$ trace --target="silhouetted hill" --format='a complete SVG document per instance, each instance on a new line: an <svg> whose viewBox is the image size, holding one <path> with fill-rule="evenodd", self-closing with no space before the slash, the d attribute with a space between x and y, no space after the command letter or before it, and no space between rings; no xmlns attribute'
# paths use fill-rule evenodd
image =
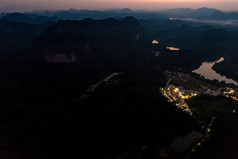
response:
<svg viewBox="0 0 238 159"><path fill-rule="evenodd" d="M201 18L208 16L216 12L222 12L218 10L213 8L209 8L203 7L204 8L200 8L196 10L194 10L194 11L191 15L191 16Z"/></svg>
<svg viewBox="0 0 238 159"><path fill-rule="evenodd" d="M238 12L231 12L230 14L229 12L229 17L232 19L238 19Z"/></svg>
<svg viewBox="0 0 238 159"><path fill-rule="evenodd" d="M0 45L0 49L1 55L7 53L13 52L15 51L19 51L28 47L30 47L30 45L33 39L42 33L43 33L45 28L53 24L51 23L46 23L39 25L23 23L6 21L0 20L0 41L1 41Z"/></svg>
<svg viewBox="0 0 238 159"><path fill-rule="evenodd" d="M128 8L124 8L122 9L116 9L110 10L106 10L107 12L111 12L124 13L132 13L134 12L130 9Z"/></svg>
<svg viewBox="0 0 238 159"><path fill-rule="evenodd" d="M18 22L25 23L36 24L40 24L53 21L53 22L57 20L57 18L52 17L42 16L31 14L15 13L11 13L6 15L0 19L6 21Z"/></svg>
<svg viewBox="0 0 238 159"><path fill-rule="evenodd" d="M214 29L212 26L206 25L202 25L198 27L197 30L197 31L202 32Z"/></svg>
<svg viewBox="0 0 238 159"><path fill-rule="evenodd" d="M197 9L184 8L172 9L163 11L160 13L164 13L166 15L174 17L187 18L194 18L205 19L218 20L222 20L237 19L238 17L237 15L238 13L233 12L231 13L225 13L219 10L212 8L208 8L205 7Z"/></svg>
<svg viewBox="0 0 238 159"><path fill-rule="evenodd" d="M120 21L112 18L110 18L103 20L95 20L88 18L86 18L80 21L61 20L57 23L46 30L46 34L68 34L73 35L73 34L81 36L83 35L92 36L93 36L113 37L117 38L125 36L128 37L136 38L139 31L139 24L135 18L131 17L126 17L126 18Z"/></svg>
<svg viewBox="0 0 238 159"><path fill-rule="evenodd" d="M128 17L120 21L115 19L111 18L103 20L84 19L81 21L59 21L54 25L48 28L45 33L40 38L36 40L36 50L48 61L59 61L63 62L65 57L65 61L81 61L91 58L89 57L98 56L97 61L98 60L110 53L106 59L111 56L115 56L116 53L123 48L128 51L128 47L133 48L133 43L140 39L140 36L142 31L140 26L136 19L132 17ZM57 56L63 56L61 60L57 60ZM110 54L114 51L114 55ZM103 53L101 58L99 55ZM128 44L132 44L129 47ZM70 58L71 60L67 59Z"/></svg>
<svg viewBox="0 0 238 159"><path fill-rule="evenodd" d="M129 17L124 17L126 18L122 19L122 23L123 22L129 25L139 25L139 23L137 19L131 16Z"/></svg>
<svg viewBox="0 0 238 159"><path fill-rule="evenodd" d="M0 13L0 17L1 19L4 15L5 17L5 13Z"/></svg>
<svg viewBox="0 0 238 159"><path fill-rule="evenodd" d="M100 19L104 19L110 17L115 17L113 18L120 17L124 17L132 15L133 13L134 12L129 9L125 8L126 9L110 10L101 11L95 10L78 10L74 9L70 8L72 9L67 10L51 11L47 11L39 13L34 13L37 14L53 17L57 17L62 20L81 20L85 18Z"/></svg>
<svg viewBox="0 0 238 159"><path fill-rule="evenodd" d="M0 30L8 32L10 32L14 33L28 30L30 32L36 28L37 28L37 25L24 23L16 22L12 22L8 21L0 20Z"/></svg>
<svg viewBox="0 0 238 159"><path fill-rule="evenodd" d="M81 10L71 9L67 10L51 11L47 11L35 12L31 13L34 14L52 17L56 17L62 20L81 20L85 18L100 19L105 19L109 17L112 17L117 19L121 19L128 16L132 16L138 18L167 18L167 17L157 12L138 11L133 11L127 8L123 8L125 9L121 9L103 10Z"/></svg>
<svg viewBox="0 0 238 159"><path fill-rule="evenodd" d="M174 8L176 9L172 9L161 11L161 12L169 16L173 16L177 15L178 16L187 17L189 15L193 14L195 10L194 9L186 8Z"/></svg>

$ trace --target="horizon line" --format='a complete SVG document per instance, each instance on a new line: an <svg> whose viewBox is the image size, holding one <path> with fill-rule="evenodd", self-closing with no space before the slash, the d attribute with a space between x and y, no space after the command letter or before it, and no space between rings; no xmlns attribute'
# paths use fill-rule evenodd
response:
<svg viewBox="0 0 238 159"><path fill-rule="evenodd" d="M60 9L34 9L23 11L1 11L2 9L0 8L0 13L22 13L39 12L44 12L49 11L53 12L62 11L66 11L73 10L80 11L84 10L89 11L108 11L119 10L123 10L127 9L133 12L156 12L169 10L178 9L186 9L197 10L202 8L215 9L224 12L238 12L238 10L224 10L218 9L214 7L209 7L203 6L205 7L199 7L195 8L189 7L175 7L163 9L132 9L128 7L114 8L95 9L88 9L84 8L80 9L69 7L70 8Z"/></svg>

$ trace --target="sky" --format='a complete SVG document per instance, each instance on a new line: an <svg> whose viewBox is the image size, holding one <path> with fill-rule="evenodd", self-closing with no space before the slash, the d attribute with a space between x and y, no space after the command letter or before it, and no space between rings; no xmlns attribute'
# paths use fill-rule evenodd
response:
<svg viewBox="0 0 238 159"><path fill-rule="evenodd" d="M187 8L185 7L194 8L207 7L219 9L225 11L238 11L238 0L0 0L0 12L12 12L17 11L24 12L22 11L43 10L47 10L68 9L72 8L77 9L96 9L100 10L105 9L110 9L129 8L135 10L159 10L175 8L182 8L180 7Z"/></svg>

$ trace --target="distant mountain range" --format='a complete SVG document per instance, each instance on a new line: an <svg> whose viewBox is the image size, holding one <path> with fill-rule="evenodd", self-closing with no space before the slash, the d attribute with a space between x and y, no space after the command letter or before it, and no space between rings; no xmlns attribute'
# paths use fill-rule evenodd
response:
<svg viewBox="0 0 238 159"><path fill-rule="evenodd" d="M0 13L0 17L1 19L4 15L5 17L5 13Z"/></svg>
<svg viewBox="0 0 238 159"><path fill-rule="evenodd" d="M11 13L9 14L5 14L7 15L3 16L1 20L13 22L29 23L32 24L39 24L47 22L54 21L58 20L58 18L54 17L43 16L34 14L30 14L16 13Z"/></svg>
<svg viewBox="0 0 238 159"><path fill-rule="evenodd" d="M166 19L167 17L156 12L136 12L131 10L127 8L123 9L109 10L102 11L94 10L79 10L71 9L67 10L49 11L38 11L22 13L0 13L0 19L6 21L22 22L24 23L39 24L51 21L66 20L81 20L85 18L98 19L106 19L110 17L118 19L123 19L124 17L131 16L142 19L153 18L162 18Z"/></svg>
<svg viewBox="0 0 238 159"><path fill-rule="evenodd" d="M90 10L78 10L72 9L60 11L53 12L51 11L35 12L35 14L38 14L46 16L52 16L57 17L61 19L73 19L77 20L82 19L87 17L97 19L111 17L118 18L120 17L133 16L137 18L166 18L169 16L185 18L193 18L208 19L212 19L216 20L218 19L222 20L233 19L238 19L238 12L228 12L226 13L216 9L203 7L203 8L196 9L184 8L171 9L162 11L154 12L138 11L134 11L127 8L123 9L107 10L102 11Z"/></svg>
<svg viewBox="0 0 238 159"><path fill-rule="evenodd" d="M107 10L81 10L71 9L67 10L49 11L37 11L26 13L0 13L0 19L6 21L20 22L24 23L39 24L51 21L55 22L59 20L81 20L85 18L100 19L105 19L111 17L118 19L122 19L127 16L132 16L139 19L147 19L151 18L158 19L166 19L170 17L185 18L207 19L210 20L238 20L238 12L223 12L219 10L211 8L207 8L203 8L195 9L186 8L182 8L172 9L161 11L155 12L137 11L133 11L127 8L123 9Z"/></svg>
<svg viewBox="0 0 238 159"><path fill-rule="evenodd" d="M186 8L182 8L172 9L159 12L168 16L174 17L187 18L207 19L214 20L233 20L238 19L238 12L230 12L226 13L219 10L213 8L209 8L203 7L204 8L194 9Z"/></svg>

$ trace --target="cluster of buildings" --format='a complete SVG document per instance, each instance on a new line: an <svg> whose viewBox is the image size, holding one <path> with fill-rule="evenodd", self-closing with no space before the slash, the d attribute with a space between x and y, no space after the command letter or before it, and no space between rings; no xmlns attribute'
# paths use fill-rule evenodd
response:
<svg viewBox="0 0 238 159"><path fill-rule="evenodd" d="M188 106L184 100L187 99L188 99L197 95L195 92L186 90L184 91L180 91L179 88L178 88L173 85L166 85L166 87L165 88L161 88L161 91L163 95L167 98L169 102L173 103L179 108L186 112L187 112L192 115L192 113Z"/></svg>
<svg viewBox="0 0 238 159"><path fill-rule="evenodd" d="M228 97L226 98L232 98L230 99L237 100L238 102L238 93L234 90L231 88L225 88L224 93L223 91L224 96Z"/></svg>

